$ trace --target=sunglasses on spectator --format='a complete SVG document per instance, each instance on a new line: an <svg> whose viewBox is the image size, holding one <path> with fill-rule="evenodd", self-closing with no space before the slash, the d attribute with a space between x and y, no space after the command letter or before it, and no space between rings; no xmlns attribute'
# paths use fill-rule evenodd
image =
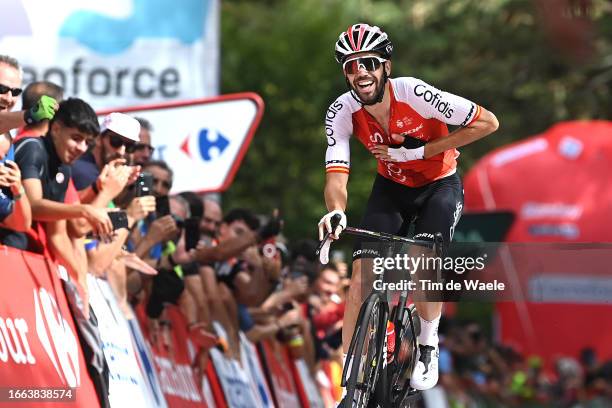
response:
<svg viewBox="0 0 612 408"><path fill-rule="evenodd" d="M343 63L343 68L346 73L351 74L356 74L359 70L363 69L369 72L373 72L377 70L382 64L388 60L375 56L369 56L367 57L360 57L348 60Z"/></svg>
<svg viewBox="0 0 612 408"><path fill-rule="evenodd" d="M206 223L214 223L214 225L218 228L221 224L223 222L215 220L211 218L204 216L203 219Z"/></svg>
<svg viewBox="0 0 612 408"><path fill-rule="evenodd" d="M13 97L17 97L18 96L22 93L22 89L20 88L11 88L5 85L1 84L0 85L0 94L5 94L9 92L10 92Z"/></svg>
<svg viewBox="0 0 612 408"><path fill-rule="evenodd" d="M109 142L112 147L116 149L121 148L119 147L125 146L127 150L128 149L134 148L133 147L135 143L134 142L119 135L112 133L109 136Z"/></svg>
<svg viewBox="0 0 612 408"><path fill-rule="evenodd" d="M156 184L161 183L162 186L167 189L171 189L171 187L172 187L170 182L166 180L162 180L154 177L153 179L153 183Z"/></svg>
<svg viewBox="0 0 612 408"><path fill-rule="evenodd" d="M149 144L137 143L131 147L132 152L141 150L148 149L152 154L156 148Z"/></svg>

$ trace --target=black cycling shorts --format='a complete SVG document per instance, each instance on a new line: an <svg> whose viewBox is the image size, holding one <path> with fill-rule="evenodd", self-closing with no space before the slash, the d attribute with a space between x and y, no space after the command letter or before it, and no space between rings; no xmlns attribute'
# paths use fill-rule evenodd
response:
<svg viewBox="0 0 612 408"><path fill-rule="evenodd" d="M414 233L413 238L421 240L433 240L435 233L441 233L444 240L444 247L447 248L452 238L455 227L460 218L463 208L463 186L460 178L456 173L421 187L413 188L397 183L378 174L374 182L372 189L361 224L361 228L372 231L389 233L407 237L409 225L414 221ZM375 257L381 255L368 250L367 239L356 237L353 252L353 260L365 257Z"/></svg>

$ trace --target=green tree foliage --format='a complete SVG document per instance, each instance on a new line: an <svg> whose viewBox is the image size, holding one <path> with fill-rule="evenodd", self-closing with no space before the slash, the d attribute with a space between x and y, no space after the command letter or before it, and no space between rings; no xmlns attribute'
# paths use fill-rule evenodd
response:
<svg viewBox="0 0 612 408"><path fill-rule="evenodd" d="M542 131L558 121L579 119L608 118L612 107L609 91L612 80L612 18L609 2L592 0L589 15L593 25L595 54L590 60L575 61L550 45L542 29L533 2L525 0L419 0L407 1L373 0L236 0L222 2L222 93L253 91L263 96L266 106L263 120L232 186L224 198L227 206L248 205L263 213L279 206L287 222L286 234L291 237L314 237L316 221L326 212L323 199L325 139L323 120L326 108L346 87L340 68L333 58L333 47L339 33L352 23L363 21L384 27L394 43L393 76L415 76L440 88L473 100L494 112L502 125L497 133L471 146L461 149L460 170L464 173L479 157L497 147ZM352 165L349 189L349 223L357 224L366 202L375 172L375 161L355 139L352 148Z"/></svg>

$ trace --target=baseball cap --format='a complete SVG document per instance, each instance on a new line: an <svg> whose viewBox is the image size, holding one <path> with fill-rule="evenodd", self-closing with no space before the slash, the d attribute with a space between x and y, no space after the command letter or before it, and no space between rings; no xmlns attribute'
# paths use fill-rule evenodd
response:
<svg viewBox="0 0 612 408"><path fill-rule="evenodd" d="M114 112L106 116L101 126L101 133L109 130L125 138L135 142L139 142L140 125L138 121L132 117L122 113Z"/></svg>

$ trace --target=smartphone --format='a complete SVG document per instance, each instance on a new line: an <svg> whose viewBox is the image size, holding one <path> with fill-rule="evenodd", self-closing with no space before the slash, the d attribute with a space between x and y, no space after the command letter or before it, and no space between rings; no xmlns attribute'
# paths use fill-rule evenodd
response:
<svg viewBox="0 0 612 408"><path fill-rule="evenodd" d="M145 172L141 172L139 175L135 184L135 196L140 197L149 195L153 195L153 175L149 173Z"/></svg>
<svg viewBox="0 0 612 408"><path fill-rule="evenodd" d="M128 228L128 221L127 216L125 211L113 211L108 213L110 219L112 223L113 229L114 230L116 230L122 228Z"/></svg>
<svg viewBox="0 0 612 408"><path fill-rule="evenodd" d="M170 214L169 196L164 196L162 197L156 197L156 213L158 217L162 217Z"/></svg>
<svg viewBox="0 0 612 408"><path fill-rule="evenodd" d="M200 232L199 227L200 223L200 219L196 217L192 217L184 220L185 240L185 249L188 250L196 248L200 238Z"/></svg>

